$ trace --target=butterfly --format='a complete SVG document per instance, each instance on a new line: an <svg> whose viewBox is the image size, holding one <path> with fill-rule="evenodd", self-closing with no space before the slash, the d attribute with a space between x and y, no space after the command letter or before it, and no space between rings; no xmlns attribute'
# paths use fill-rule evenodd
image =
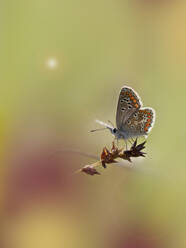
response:
<svg viewBox="0 0 186 248"><path fill-rule="evenodd" d="M93 130L90 132L92 132L104 129L109 129L112 134L114 135L117 140L122 139L126 141L129 139L136 138L140 136L147 136L151 130L154 125L155 121L155 110L152 108L148 107L142 108L142 102L139 96L131 87L125 86L121 89L118 101L116 116L116 126L115 128L113 124L110 125L101 121L97 120L95 121L104 126L104 128L100 129Z"/></svg>

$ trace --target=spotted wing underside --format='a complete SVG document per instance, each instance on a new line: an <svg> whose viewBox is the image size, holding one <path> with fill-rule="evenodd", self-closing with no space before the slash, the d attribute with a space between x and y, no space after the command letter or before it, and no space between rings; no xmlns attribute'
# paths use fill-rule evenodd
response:
<svg viewBox="0 0 186 248"><path fill-rule="evenodd" d="M126 133L127 133L128 138L136 137L146 135L149 133L153 126L155 119L155 111L151 108L144 108L138 110L129 117L122 127L122 130Z"/></svg>
<svg viewBox="0 0 186 248"><path fill-rule="evenodd" d="M126 122L132 114L139 110L142 105L142 103L138 95L132 88L125 86L121 89L118 101L116 117L116 124L118 129L121 130Z"/></svg>

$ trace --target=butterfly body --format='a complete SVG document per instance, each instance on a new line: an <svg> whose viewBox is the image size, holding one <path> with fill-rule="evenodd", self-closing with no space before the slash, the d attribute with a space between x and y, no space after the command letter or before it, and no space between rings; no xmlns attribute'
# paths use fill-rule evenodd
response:
<svg viewBox="0 0 186 248"><path fill-rule="evenodd" d="M125 86L121 89L118 101L116 117L116 128L108 125L102 122L98 121L101 125L103 125L110 130L112 134L117 138L115 139L122 139L126 140L135 137L143 136L147 136L148 134L151 130L154 124L155 120L155 112L152 108L146 107L147 108L142 108L142 102L140 98L136 92L131 88L127 86Z"/></svg>
<svg viewBox="0 0 186 248"><path fill-rule="evenodd" d="M116 139L123 139L127 140L128 139L125 133L120 131L116 128L112 128L114 129L110 130L113 135L114 135Z"/></svg>

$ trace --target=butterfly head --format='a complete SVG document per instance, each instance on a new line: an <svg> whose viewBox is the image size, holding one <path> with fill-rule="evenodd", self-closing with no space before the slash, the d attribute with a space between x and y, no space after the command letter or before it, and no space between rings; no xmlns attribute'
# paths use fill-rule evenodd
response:
<svg viewBox="0 0 186 248"><path fill-rule="evenodd" d="M117 128L109 128L109 129L114 136L118 139L124 138L124 137L121 133Z"/></svg>
<svg viewBox="0 0 186 248"><path fill-rule="evenodd" d="M109 129L113 135L117 135L116 134L118 130L115 128L111 128L113 129Z"/></svg>

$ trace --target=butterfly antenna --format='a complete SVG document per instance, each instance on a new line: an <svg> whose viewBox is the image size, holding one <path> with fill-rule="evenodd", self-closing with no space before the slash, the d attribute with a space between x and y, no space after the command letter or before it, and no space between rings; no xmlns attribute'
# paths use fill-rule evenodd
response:
<svg viewBox="0 0 186 248"><path fill-rule="evenodd" d="M114 128L112 126L108 125L108 124L98 120L96 120L96 122L105 127L103 128L93 130L89 131L92 132L99 131L107 129L111 130Z"/></svg>
<svg viewBox="0 0 186 248"><path fill-rule="evenodd" d="M103 128L91 130L89 131L92 132L99 131L107 129L107 127Z"/></svg>
<svg viewBox="0 0 186 248"><path fill-rule="evenodd" d="M105 127L109 129L110 129L114 128L108 124L103 122L99 120L96 120L96 122Z"/></svg>
<svg viewBox="0 0 186 248"><path fill-rule="evenodd" d="M108 124L109 122L112 126L113 127L114 127L113 123L109 120L108 119Z"/></svg>

